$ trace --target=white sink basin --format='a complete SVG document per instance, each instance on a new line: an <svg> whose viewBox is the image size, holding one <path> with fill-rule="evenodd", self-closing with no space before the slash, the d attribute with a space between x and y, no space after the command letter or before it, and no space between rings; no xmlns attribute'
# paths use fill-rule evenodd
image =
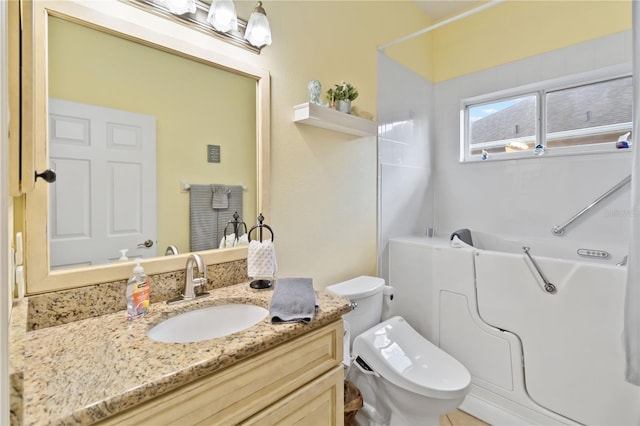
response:
<svg viewBox="0 0 640 426"><path fill-rule="evenodd" d="M147 332L147 336L156 341L167 343L191 343L221 337L246 329L259 322L267 316L269 311L262 307L249 304L227 304L198 309L180 314L170 318L155 326Z"/></svg>

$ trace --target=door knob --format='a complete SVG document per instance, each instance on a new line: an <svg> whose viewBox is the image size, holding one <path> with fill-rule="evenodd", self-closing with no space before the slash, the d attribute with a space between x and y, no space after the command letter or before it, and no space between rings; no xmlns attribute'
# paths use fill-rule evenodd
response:
<svg viewBox="0 0 640 426"><path fill-rule="evenodd" d="M48 169L41 173L37 173L39 172L35 171L35 179L34 179L36 182L38 178L42 178L44 180L49 183L52 183L56 181L56 173L53 169Z"/></svg>
<svg viewBox="0 0 640 426"><path fill-rule="evenodd" d="M148 248L152 247L154 243L152 240L148 239L143 243L137 245L137 248L144 248L142 247Z"/></svg>

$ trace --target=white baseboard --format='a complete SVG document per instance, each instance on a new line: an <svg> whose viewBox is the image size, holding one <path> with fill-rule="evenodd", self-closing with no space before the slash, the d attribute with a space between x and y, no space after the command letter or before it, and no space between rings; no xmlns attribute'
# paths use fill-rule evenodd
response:
<svg viewBox="0 0 640 426"><path fill-rule="evenodd" d="M511 401L497 395L486 392L472 390L467 396L460 408L462 410L493 426L558 426L563 425L578 426L579 424L556 414L543 409L538 410L534 410Z"/></svg>

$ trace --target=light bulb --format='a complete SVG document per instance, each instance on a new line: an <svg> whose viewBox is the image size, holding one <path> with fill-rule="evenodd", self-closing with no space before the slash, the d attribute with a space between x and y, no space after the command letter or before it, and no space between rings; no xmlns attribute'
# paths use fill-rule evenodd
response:
<svg viewBox="0 0 640 426"><path fill-rule="evenodd" d="M262 2L259 1L251 15L245 31L245 39L249 41L249 43L257 47L260 47L271 44L271 32L269 23L265 11L262 7Z"/></svg>
<svg viewBox="0 0 640 426"><path fill-rule="evenodd" d="M167 7L172 14L181 15L187 13L195 13L196 9L196 5L195 0L160 0L160 3Z"/></svg>
<svg viewBox="0 0 640 426"><path fill-rule="evenodd" d="M223 32L227 32L231 30L237 30L238 26L235 6L232 0L217 0L212 1L207 20L216 30Z"/></svg>

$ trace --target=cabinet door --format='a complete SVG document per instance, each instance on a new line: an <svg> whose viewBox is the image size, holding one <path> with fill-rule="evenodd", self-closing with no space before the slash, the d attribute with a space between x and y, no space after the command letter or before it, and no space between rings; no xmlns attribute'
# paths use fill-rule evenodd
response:
<svg viewBox="0 0 640 426"><path fill-rule="evenodd" d="M42 22L46 17L38 8L35 0L21 0L19 4L20 24L21 24L20 39L21 54L20 59L20 114L21 132L19 148L20 166L20 192L25 193L32 192L35 188L35 171L43 172L48 166L46 155L46 103L47 94L46 31L37 30L46 28ZM9 2L15 5L19 2ZM36 140L40 142L36 147Z"/></svg>
<svg viewBox="0 0 640 426"><path fill-rule="evenodd" d="M154 426L165 425L233 425L275 406L298 390L304 388L338 367L340 374L340 385L334 394L327 394L325 399L334 398L336 406L342 417L342 409L337 404L343 404L342 340L343 330L342 320L339 320L223 369L217 372L155 398L104 420L98 424L128 426L133 424ZM333 420L329 423L317 422L323 425L338 424ZM317 392L315 388L310 393Z"/></svg>
<svg viewBox="0 0 640 426"><path fill-rule="evenodd" d="M315 425L322 426L337 425L342 426L344 422L344 371L342 366L338 366L317 379L300 388L271 406L242 423L244 425L301 425L310 426Z"/></svg>

